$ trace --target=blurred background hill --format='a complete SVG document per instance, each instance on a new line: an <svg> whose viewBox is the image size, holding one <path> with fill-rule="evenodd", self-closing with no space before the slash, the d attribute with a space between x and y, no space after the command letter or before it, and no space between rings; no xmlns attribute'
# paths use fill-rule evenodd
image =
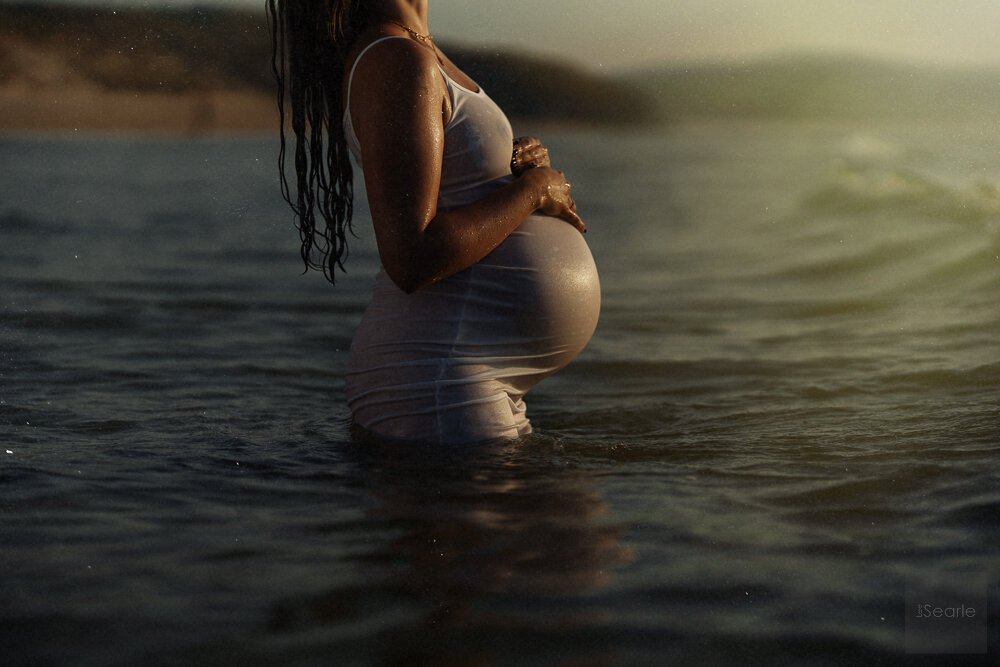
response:
<svg viewBox="0 0 1000 667"><path fill-rule="evenodd" d="M40 4L0 4L0 130L94 129L101 130L157 129L197 133L218 130L268 130L276 122L268 27L263 12L214 8L156 9ZM934 66L856 56L802 53L728 63L697 62L615 72L611 75L504 47L445 44L441 45L512 117L531 120L627 126L693 118L797 118L900 119L981 117L993 114L1000 104L1000 70L989 67Z"/></svg>
<svg viewBox="0 0 1000 667"><path fill-rule="evenodd" d="M216 8L146 9L19 4L0 6L0 129L76 128L107 129L159 128L204 131L215 129L271 129L276 119L273 78L271 74L269 31L264 13ZM498 49L445 44L441 46L514 117L587 123L647 123L657 119L656 104L634 83L597 76L577 67Z"/></svg>
<svg viewBox="0 0 1000 667"><path fill-rule="evenodd" d="M657 101L659 113L670 118L697 117L722 117L804 119L834 118L860 120L934 120L993 117L1000 106L1000 69L988 66L930 65L845 54L790 53L734 63L698 63L647 69L630 73L628 79L638 85Z"/></svg>

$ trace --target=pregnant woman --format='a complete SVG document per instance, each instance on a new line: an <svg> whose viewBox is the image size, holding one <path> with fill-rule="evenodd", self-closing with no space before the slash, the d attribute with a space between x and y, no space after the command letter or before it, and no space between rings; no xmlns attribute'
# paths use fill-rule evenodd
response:
<svg viewBox="0 0 1000 667"><path fill-rule="evenodd" d="M496 104L437 48L428 30L428 0L268 0L283 125L289 115L294 135L295 193L284 179L285 133L281 135L282 190L296 214L306 266L323 270L331 283L344 258L352 210L352 172L349 153L362 169L382 268L376 279L372 300L354 337L347 363L346 393L356 431L382 441L460 444L515 438L531 431L522 396L536 383L568 364L588 342L597 323L601 294L594 262L582 235L585 230L563 173L551 168L547 149L535 138L514 139L510 123Z"/></svg>

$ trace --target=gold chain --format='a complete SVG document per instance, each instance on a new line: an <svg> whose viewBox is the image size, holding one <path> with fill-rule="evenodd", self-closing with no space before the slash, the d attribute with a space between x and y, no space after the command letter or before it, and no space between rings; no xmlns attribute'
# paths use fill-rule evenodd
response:
<svg viewBox="0 0 1000 667"><path fill-rule="evenodd" d="M385 16L385 20L398 26L406 31L413 38L424 43L432 43L433 37L430 33L426 34L421 34L402 23L389 17Z"/></svg>
<svg viewBox="0 0 1000 667"><path fill-rule="evenodd" d="M411 28L387 15L380 12L375 12L379 15L387 22L394 24L406 31L412 38L430 48L434 53L437 60L443 67L444 62L433 41L433 37L430 33L422 34L416 31Z"/></svg>

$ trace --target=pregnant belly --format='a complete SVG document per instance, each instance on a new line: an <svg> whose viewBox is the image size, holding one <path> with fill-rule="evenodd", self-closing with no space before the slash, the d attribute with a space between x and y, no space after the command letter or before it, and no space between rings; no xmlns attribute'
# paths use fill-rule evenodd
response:
<svg viewBox="0 0 1000 667"><path fill-rule="evenodd" d="M594 260L582 235L574 228L561 220L544 216L531 216L499 247L471 270L479 292L484 299L506 298L506 303L482 302L483 311L502 312L507 331L513 340L519 340L541 354L559 353L566 356L565 364L587 344L596 326L600 308L600 287Z"/></svg>
<svg viewBox="0 0 1000 667"><path fill-rule="evenodd" d="M438 381L450 379L451 370L468 375L470 369L504 378L515 391L524 392L540 379L564 366L586 346L596 326L600 308L600 287L594 260L582 236L570 225L554 218L538 215L529 217L514 233L479 263L439 283L406 295L396 288L383 272L377 279L373 299L356 334L348 364L349 374L392 368L412 381L422 373Z"/></svg>

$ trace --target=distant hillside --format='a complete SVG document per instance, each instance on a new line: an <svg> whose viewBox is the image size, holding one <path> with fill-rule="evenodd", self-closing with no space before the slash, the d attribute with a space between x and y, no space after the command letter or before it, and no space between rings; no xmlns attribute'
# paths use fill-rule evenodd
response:
<svg viewBox="0 0 1000 667"><path fill-rule="evenodd" d="M509 115L517 117L536 117L575 121L614 124L650 123L660 120L659 110L652 96L645 93L640 85L622 80L611 80L591 74L567 64L542 60L537 57L484 48L480 49L451 46L446 49L449 57L484 88L489 94Z"/></svg>
<svg viewBox="0 0 1000 667"><path fill-rule="evenodd" d="M669 118L702 117L844 118L867 119L967 118L995 116L1000 107L1000 69L969 69L923 66L855 57L799 54L733 64L710 64L654 69L634 74L629 78L658 102L661 112Z"/></svg>
<svg viewBox="0 0 1000 667"><path fill-rule="evenodd" d="M146 9L18 4L0 6L0 128L180 129L194 132L218 129L267 129L275 123L268 26L263 12L206 8ZM1000 70L930 67L853 57L793 55L725 64L704 64L655 68L611 79L566 64L501 48L446 44L442 48L514 118L629 125L688 118L808 118L893 119L994 117L1000 107Z"/></svg>
<svg viewBox="0 0 1000 667"><path fill-rule="evenodd" d="M86 122L87 109L101 122L130 104L138 115L151 119L168 99L184 101L186 123L226 126L225 116L247 115L253 106L257 120L248 123L273 122L274 83L271 75L269 31L264 13L194 7L183 9L136 9L25 4L0 6L0 99L8 109L0 111L0 129L8 116L17 117L5 126L20 126L54 113L45 107L55 95L66 111L51 122L67 126ZM518 53L444 45L450 57L480 83L510 115L525 118L592 123L633 123L655 121L656 107L634 84L606 79L563 64ZM240 96L230 110L223 108L234 93Z"/></svg>
<svg viewBox="0 0 1000 667"><path fill-rule="evenodd" d="M108 89L163 92L225 87L266 88L270 83L268 32L264 15L198 7L184 10L159 10L26 4L0 6L0 82L26 79L48 84L56 79L93 82ZM39 56L45 56L64 65L62 71L37 71Z"/></svg>

